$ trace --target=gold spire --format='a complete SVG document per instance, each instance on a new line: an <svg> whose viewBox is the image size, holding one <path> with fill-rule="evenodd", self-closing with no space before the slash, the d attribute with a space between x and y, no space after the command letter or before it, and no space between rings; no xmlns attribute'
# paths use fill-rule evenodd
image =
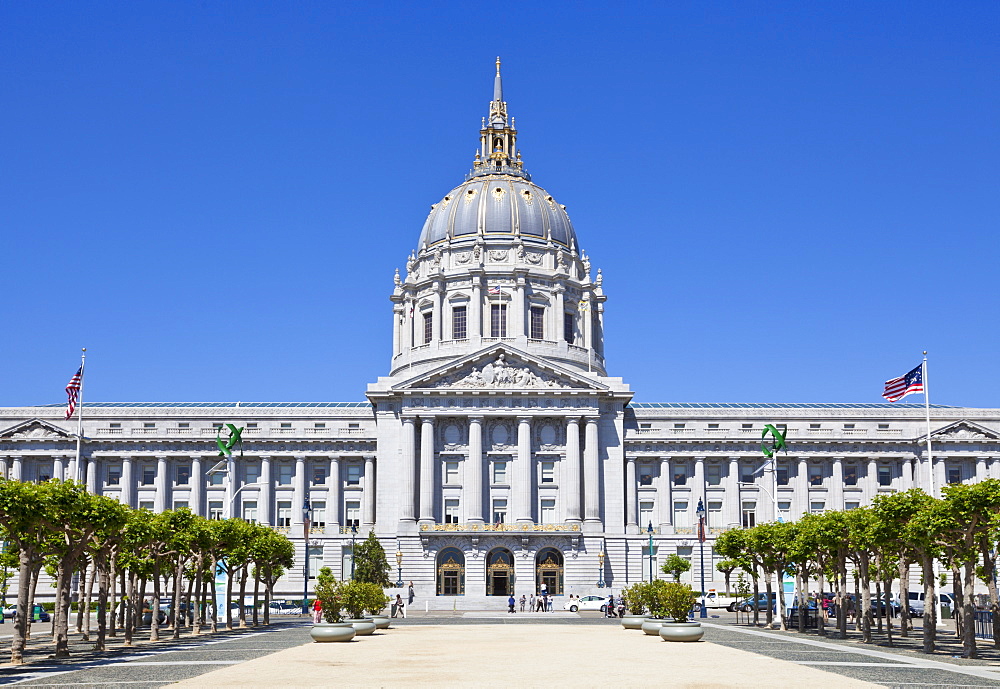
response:
<svg viewBox="0 0 1000 689"><path fill-rule="evenodd" d="M496 61L496 73L498 77L500 74L501 60L499 56L497 56Z"/></svg>

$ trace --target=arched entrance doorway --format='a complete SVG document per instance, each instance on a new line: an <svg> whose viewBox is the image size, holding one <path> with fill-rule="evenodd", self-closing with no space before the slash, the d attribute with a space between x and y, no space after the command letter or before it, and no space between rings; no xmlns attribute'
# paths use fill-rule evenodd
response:
<svg viewBox="0 0 1000 689"><path fill-rule="evenodd" d="M486 563L487 567L486 576L486 596L508 596L513 594L514 588L514 561L512 552L504 548L496 548L488 554Z"/></svg>
<svg viewBox="0 0 1000 689"><path fill-rule="evenodd" d="M551 595L563 595L564 564L563 555L557 548L547 547L537 553L535 562L536 584L536 592L544 591Z"/></svg>
<svg viewBox="0 0 1000 689"><path fill-rule="evenodd" d="M465 569L464 554L456 548L449 547L442 550L438 555L437 560L436 583L436 595L441 596L464 595Z"/></svg>

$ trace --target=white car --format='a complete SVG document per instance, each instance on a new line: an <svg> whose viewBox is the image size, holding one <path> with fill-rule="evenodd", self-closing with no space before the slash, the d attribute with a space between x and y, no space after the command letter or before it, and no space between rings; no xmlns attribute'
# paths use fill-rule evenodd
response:
<svg viewBox="0 0 1000 689"><path fill-rule="evenodd" d="M584 596L567 600L564 604L563 609L572 612L576 612L579 610L591 610L604 612L607 602L607 597L589 595L591 596Z"/></svg>

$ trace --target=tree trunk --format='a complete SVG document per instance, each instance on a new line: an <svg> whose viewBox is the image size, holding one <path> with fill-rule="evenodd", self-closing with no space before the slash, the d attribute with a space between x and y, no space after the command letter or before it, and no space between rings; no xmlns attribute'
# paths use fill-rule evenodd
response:
<svg viewBox="0 0 1000 689"><path fill-rule="evenodd" d="M75 567L75 557L68 556L58 565L58 570L56 594L56 614L54 618L55 630L55 644L54 657L59 658L70 657L68 641L71 597L72 574Z"/></svg>
<svg viewBox="0 0 1000 689"><path fill-rule="evenodd" d="M922 553L921 561L924 583L924 615L922 624L923 630L923 636L922 651L926 653L933 653L935 649L936 623L935 584L936 586L932 557Z"/></svg>
<svg viewBox="0 0 1000 689"><path fill-rule="evenodd" d="M84 604L84 611L82 640L89 641L90 635L91 622L90 618L91 604L93 593L93 588L95 584L95 579L97 575L97 568L93 558L90 563L90 575L87 581Z"/></svg>
<svg viewBox="0 0 1000 689"><path fill-rule="evenodd" d="M982 578L988 589L993 637L994 647L1000 648L1000 600L996 580L996 562L991 552L989 539L983 539L980 544L980 549L983 560L983 574Z"/></svg>
<svg viewBox="0 0 1000 689"><path fill-rule="evenodd" d="M154 642L159 640L159 603L161 592L161 579L158 561L154 555L153 586L153 598L151 606L151 618L150 641Z"/></svg>
<svg viewBox="0 0 1000 689"><path fill-rule="evenodd" d="M172 636L173 639L179 639L185 618L185 612L181 607L183 591L183 567L186 559L178 553L177 558L177 565L174 573L173 606L172 616L174 622Z"/></svg>
<svg viewBox="0 0 1000 689"><path fill-rule="evenodd" d="M265 586L265 599L263 617L263 624L266 626L270 624L270 604L272 597L273 581L269 571L266 575Z"/></svg>
<svg viewBox="0 0 1000 689"><path fill-rule="evenodd" d="M766 627L771 628L773 624L773 619L774 615L773 610L773 590L770 572L765 571L766 603Z"/></svg>
<svg viewBox="0 0 1000 689"><path fill-rule="evenodd" d="M900 630L900 637L907 638L912 627L909 611L909 561L903 557L898 564L898 574L900 582L900 601L901 605Z"/></svg>
<svg viewBox="0 0 1000 689"><path fill-rule="evenodd" d="M962 612L963 642L963 657L972 659L977 657L977 647L975 633L975 613L974 602L975 570L979 558L970 558L964 565L964 584Z"/></svg>
<svg viewBox="0 0 1000 689"><path fill-rule="evenodd" d="M258 612L259 603L258 605L260 585L260 568L258 565L255 569L254 577L253 608L252 626L257 627L259 623Z"/></svg>
<svg viewBox="0 0 1000 689"><path fill-rule="evenodd" d="M81 559L77 589L77 605L76 628L77 633L82 635L82 640L90 640L84 626L84 602L85 602L88 577L92 569L88 558L82 557Z"/></svg>
<svg viewBox="0 0 1000 689"><path fill-rule="evenodd" d="M233 629L232 606L231 608L232 596L232 592L234 580L234 574L231 563L227 563L226 599L225 603L226 613L226 628L229 630Z"/></svg>
<svg viewBox="0 0 1000 689"><path fill-rule="evenodd" d="M824 566L824 562L820 559L818 566L819 599L817 601L817 631L819 636L827 636L826 627L826 611L823 606L826 599L825 592L826 580Z"/></svg>
<svg viewBox="0 0 1000 689"><path fill-rule="evenodd" d="M212 562L212 578L210 583L211 589L212 610L211 625L211 631L213 634L217 632L218 628L218 612L217 589L216 582L218 562L216 558L213 555Z"/></svg>
<svg viewBox="0 0 1000 689"><path fill-rule="evenodd" d="M124 646L132 646L135 624L134 626L135 611L136 577L135 572L129 571L123 587L123 592L125 600L125 604L123 612L124 616L123 626L124 632Z"/></svg>
<svg viewBox="0 0 1000 689"><path fill-rule="evenodd" d="M759 594L759 581L755 576L753 579L753 603L751 607L753 614L753 626L759 626L759 607L758 602L760 597Z"/></svg>
<svg viewBox="0 0 1000 689"><path fill-rule="evenodd" d="M955 626L955 632L958 639L962 641L964 634L964 595L962 585L963 577L959 569L957 559L953 558L951 567L952 573L952 579L953 597L954 603L952 613Z"/></svg>
<svg viewBox="0 0 1000 689"><path fill-rule="evenodd" d="M193 615L191 634L193 636L200 635L202 623L202 618L204 606L204 589L203 585L204 567L204 556L200 555L197 559L197 567L194 582L194 598L192 611Z"/></svg>
<svg viewBox="0 0 1000 689"><path fill-rule="evenodd" d="M23 652L25 647L31 616L30 612L31 599L32 561L30 553L22 548L19 555L19 563L17 601L17 609L22 612L14 617L14 634L11 646L11 665L19 665L23 663Z"/></svg>
<svg viewBox="0 0 1000 689"><path fill-rule="evenodd" d="M859 559L859 583L856 579L855 585L856 597L857 614L862 634L862 642L867 643L872 643L872 612L870 583L870 568L869 557L866 552L862 552Z"/></svg>
<svg viewBox="0 0 1000 689"><path fill-rule="evenodd" d="M892 630L893 626L892 621L891 592L891 586L892 580L886 577L883 581L884 603L884 607L886 619L886 629L888 645L893 646L893 641Z"/></svg>
<svg viewBox="0 0 1000 689"><path fill-rule="evenodd" d="M875 615L876 629L880 634L883 630L883 611L879 608L882 606L875 606L875 609L873 613ZM875 584L876 592L875 599L876 603L882 601L882 588L880 580L876 580Z"/></svg>
<svg viewBox="0 0 1000 689"><path fill-rule="evenodd" d="M112 637L116 637L116 632L118 620L118 596L119 592L118 585L118 575L116 567L116 550L111 550L108 555L106 563L107 581L106 585L109 590L107 603L110 614L108 621L108 636Z"/></svg>
<svg viewBox="0 0 1000 689"><path fill-rule="evenodd" d="M797 629L799 633L804 633L806 629L806 616L808 613L808 606L807 595L805 589L807 588L804 582L806 576L805 571L799 570L796 576L796 586L798 593L798 598L797 602L798 608L798 620Z"/></svg>
<svg viewBox="0 0 1000 689"><path fill-rule="evenodd" d="M93 650L100 651L106 650L106 642L108 615L108 606L109 582L113 582L113 576L109 576L109 563L104 555L94 560L95 571L99 572L98 589L97 632L97 639Z"/></svg>
<svg viewBox="0 0 1000 689"><path fill-rule="evenodd" d="M248 576L248 565L244 564L240 571L239 599L238 608L238 614L239 628L243 629L247 627L244 601L246 596L246 584Z"/></svg>

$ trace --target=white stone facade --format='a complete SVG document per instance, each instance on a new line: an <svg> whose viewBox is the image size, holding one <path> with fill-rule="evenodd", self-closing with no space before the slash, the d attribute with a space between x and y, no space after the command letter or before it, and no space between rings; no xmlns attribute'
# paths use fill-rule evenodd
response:
<svg viewBox="0 0 1000 689"><path fill-rule="evenodd" d="M703 499L708 514L704 564L706 586L722 587L710 543L721 530L816 511L864 506L881 492L932 486L950 482L1000 478L1000 410L932 406L934 468L927 465L925 407L912 404L636 404L628 384L606 374L603 344L604 280L579 247L565 211L525 173L499 85L499 66L494 98L480 134L481 149L469 178L435 206L391 296L393 325L391 373L368 386L367 402L316 404L89 404L85 407L83 465L75 467L75 421L64 422L62 405L0 409L0 475L27 481L77 476L94 492L157 511L182 506L208 517L241 516L287 532L304 555L303 508L307 497L312 508L311 563L348 575L352 524L362 539L373 529L391 557L402 553L402 581L413 582L421 607L479 609L541 588L560 594L609 593L650 575L649 530L652 526L653 568L669 554L680 553L696 565L684 579L700 585L696 506ZM766 423L786 425L789 449L771 470L760 451L761 431ZM219 428L228 423L243 427L243 452L224 462L214 447ZM299 566L277 585L279 597L301 596L304 574Z"/></svg>

